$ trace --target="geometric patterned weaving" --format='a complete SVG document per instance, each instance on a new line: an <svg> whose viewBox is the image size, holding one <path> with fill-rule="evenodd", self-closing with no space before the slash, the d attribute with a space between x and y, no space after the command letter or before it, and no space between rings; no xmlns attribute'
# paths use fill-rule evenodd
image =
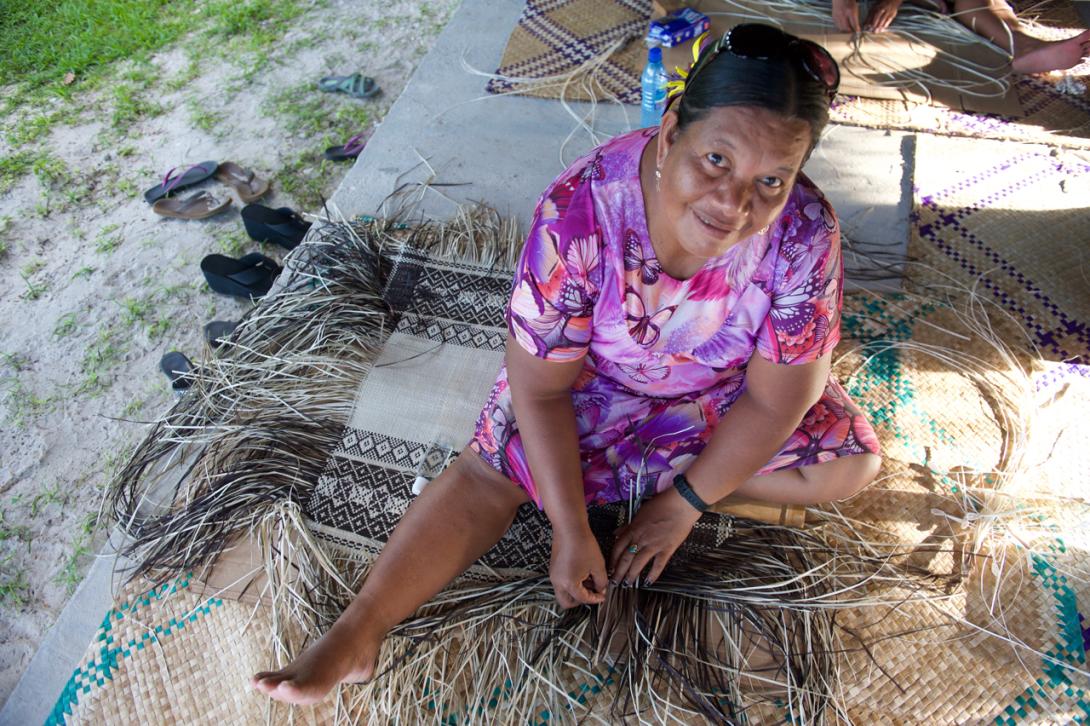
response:
<svg viewBox="0 0 1090 726"><path fill-rule="evenodd" d="M384 297L394 311L393 328L373 369L360 386L353 415L338 447L334 450L305 510L318 537L346 554L375 556L411 501L413 490L439 474L456 456L472 435L473 425L498 372L507 335L504 315L512 273L433 258L404 248L393 255L391 279ZM521 507L509 532L482 559L472 576L484 565L493 570L547 572L550 553L549 520L530 503ZM685 548L694 549L714 547L730 536L730 519L709 513L699 522ZM614 505L591 509L590 521L603 543L610 541L612 531L625 522L626 506Z"/></svg>

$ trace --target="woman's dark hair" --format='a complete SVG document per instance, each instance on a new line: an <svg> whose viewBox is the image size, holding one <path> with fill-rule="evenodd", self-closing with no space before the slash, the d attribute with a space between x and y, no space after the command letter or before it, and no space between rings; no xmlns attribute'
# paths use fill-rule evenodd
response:
<svg viewBox="0 0 1090 726"><path fill-rule="evenodd" d="M830 101L829 91L806 71L798 59L788 55L764 59L742 57L723 49L717 56L708 61L687 81L677 109L679 130L683 130L688 124L702 119L712 107L745 106L764 108L788 118L796 118L808 122L811 132L811 146L815 146L828 120ZM702 50L701 57L714 51L714 45Z"/></svg>

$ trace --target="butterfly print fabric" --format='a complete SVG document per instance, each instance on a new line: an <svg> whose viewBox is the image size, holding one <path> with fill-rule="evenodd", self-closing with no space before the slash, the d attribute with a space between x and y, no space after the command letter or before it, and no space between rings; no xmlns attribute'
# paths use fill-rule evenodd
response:
<svg viewBox="0 0 1090 726"><path fill-rule="evenodd" d="M839 231L834 213L817 188L801 174L780 217L763 232L742 241L683 281L663 271L649 238L639 175L640 156L655 130L649 129L618 136L574 163L542 194L514 277L507 319L512 338L531 354L549 361L583 360L583 370L572 389L587 504L602 503L653 494L671 485L674 475L685 470L703 448L716 424L744 390L745 366L754 353L778 364L807 364L832 350L839 340L842 276ZM875 435L864 416L834 379L829 381L824 395L762 472L790 468L879 449ZM470 444L487 462L524 489L541 506L518 431L505 371L501 369Z"/></svg>

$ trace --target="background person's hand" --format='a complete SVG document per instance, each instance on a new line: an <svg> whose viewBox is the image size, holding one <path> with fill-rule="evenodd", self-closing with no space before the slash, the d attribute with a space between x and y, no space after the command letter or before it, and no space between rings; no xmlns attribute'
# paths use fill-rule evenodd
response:
<svg viewBox="0 0 1090 726"><path fill-rule="evenodd" d="M608 581L605 568L605 561L597 541L588 527L585 531L570 533L554 532L549 574L556 598L561 607L567 609L580 604L592 605L604 602Z"/></svg>
<svg viewBox="0 0 1090 726"><path fill-rule="evenodd" d="M700 516L699 512L682 497L675 488L671 487L642 504L630 523L617 530L615 542L611 554L611 583L634 585L645 569L650 568L644 578L644 584L651 584L658 578L674 553L687 537ZM634 544L638 548L636 553L632 553L629 548Z"/></svg>
<svg viewBox="0 0 1090 726"><path fill-rule="evenodd" d="M861 29L859 17L859 12L857 0L832 0L832 17L834 24L838 30L845 32L860 32Z"/></svg>
<svg viewBox="0 0 1090 726"><path fill-rule="evenodd" d="M902 0L877 0L872 6L867 16L865 24L865 29L872 32L883 32L888 28L896 16L900 7Z"/></svg>

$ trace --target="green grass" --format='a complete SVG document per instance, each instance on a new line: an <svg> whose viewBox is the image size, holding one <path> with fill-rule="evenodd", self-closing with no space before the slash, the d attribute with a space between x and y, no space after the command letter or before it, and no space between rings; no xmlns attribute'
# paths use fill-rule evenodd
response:
<svg viewBox="0 0 1090 726"><path fill-rule="evenodd" d="M96 271L97 268L89 266L84 266L79 269L72 274L72 279L83 278L89 278L91 274Z"/></svg>
<svg viewBox="0 0 1090 726"><path fill-rule="evenodd" d="M30 361L28 357L20 353L0 353L0 362L4 366L11 369L16 372L20 372L29 368Z"/></svg>
<svg viewBox="0 0 1090 726"><path fill-rule="evenodd" d="M374 107L367 102L340 95L314 94L312 82L305 82L284 89L270 96L262 105L265 112L279 117L283 122L284 128L290 133L312 137L327 136L326 140L335 143L341 143L352 135L370 126L374 120Z"/></svg>
<svg viewBox="0 0 1090 726"><path fill-rule="evenodd" d="M200 75L201 68L199 55L194 54L189 57L187 64L178 74L167 80L164 84L167 90L172 91L176 91L180 90L188 85Z"/></svg>
<svg viewBox="0 0 1090 726"><path fill-rule="evenodd" d="M12 225L13 219L11 215L0 216L0 259L4 258L11 247L7 239L7 235Z"/></svg>
<svg viewBox="0 0 1090 726"><path fill-rule="evenodd" d="M142 398L135 398L128 403L122 411L121 418L131 418L142 411L146 403L146 399L141 397Z"/></svg>
<svg viewBox="0 0 1090 726"><path fill-rule="evenodd" d="M56 92L65 90L64 75L70 72L76 75L77 83L89 72L106 63L158 48L180 36L192 20L182 6L188 4L161 0L59 0L48 3L28 3L21 0L0 0L0 27L6 40L0 47L0 69L7 78L23 78L25 84Z"/></svg>
<svg viewBox="0 0 1090 726"><path fill-rule="evenodd" d="M21 607L28 602L30 589L25 570L20 567L11 565L12 556L10 555L0 562L0 604L7 606Z"/></svg>
<svg viewBox="0 0 1090 726"><path fill-rule="evenodd" d="M114 326L101 328L98 336L86 349L82 360L81 369L84 377L81 383L77 386L76 393L94 396L107 389L113 383L111 372L122 361L127 350L122 343L128 339L123 331Z"/></svg>
<svg viewBox="0 0 1090 726"><path fill-rule="evenodd" d="M0 159L0 193L6 192L12 188L18 180L31 171L38 156L36 152L23 150Z"/></svg>
<svg viewBox="0 0 1090 726"><path fill-rule="evenodd" d="M144 321L150 313L152 309L152 301L146 298L142 299L132 297L123 299L120 303L123 313L122 319L125 324L130 325Z"/></svg>
<svg viewBox="0 0 1090 726"><path fill-rule="evenodd" d="M21 273L26 277L31 276L45 267L45 261L40 258L35 258L26 263L21 269Z"/></svg>
<svg viewBox="0 0 1090 726"><path fill-rule="evenodd" d="M98 512L89 512L84 516L77 529L71 545L71 549L55 579L57 583L65 586L68 594L72 593L83 578L84 566L88 558L93 554L92 547L94 536L98 528Z"/></svg>
<svg viewBox="0 0 1090 726"><path fill-rule="evenodd" d="M5 389L7 393L8 422L18 429L22 429L32 420L51 411L56 399L48 396L42 397L27 388L24 382L19 377L0 378L0 383Z"/></svg>
<svg viewBox="0 0 1090 726"><path fill-rule="evenodd" d="M247 249L251 245L251 240L244 230L236 230L236 231L225 234L218 239L219 248L223 254L234 257L240 257L246 253Z"/></svg>
<svg viewBox="0 0 1090 726"><path fill-rule="evenodd" d="M50 396L42 397L28 388L23 378L18 375L29 368L30 360L20 353L2 353L0 357L4 367L17 374L0 376L0 391L6 393L5 400L7 408L7 423L21 430L33 419L50 411L56 400Z"/></svg>
<svg viewBox="0 0 1090 726"><path fill-rule="evenodd" d="M95 251L99 253L106 254L110 253L116 249L123 241L123 236L120 234L112 234L119 229L119 225L115 224L110 224L101 229L95 240Z"/></svg>
<svg viewBox="0 0 1090 726"><path fill-rule="evenodd" d="M202 106L200 101L196 99L190 99L187 104L190 120L193 127L210 134L217 136L221 136L224 130L223 125L225 114L221 112L212 111Z"/></svg>
<svg viewBox="0 0 1090 726"><path fill-rule="evenodd" d="M61 316L55 326L53 332L54 336L60 338L67 337L74 333L78 326L78 315L74 312L70 312Z"/></svg>
<svg viewBox="0 0 1090 726"><path fill-rule="evenodd" d="M62 160L47 152L31 154L29 169L25 169L22 173L32 172L43 188L42 200L36 209L39 216L47 216L55 211L62 211L79 204L89 198L94 193L90 174L82 179Z"/></svg>
<svg viewBox="0 0 1090 726"><path fill-rule="evenodd" d="M111 122L115 137L121 137L136 121L163 113L164 109L156 100L164 85L168 90L183 87L200 74L199 59L246 55L246 69L255 74L282 50L278 45L293 20L316 4L305 0L55 0L49 3L0 0L0 79L19 79L5 88L0 107L0 128L14 147L40 143L57 124L74 123L88 106L76 95L104 87L112 104ZM151 59L154 53L169 47L185 37L191 60L182 72L164 83ZM0 162L0 194L28 172L36 154L32 149L20 148ZM42 217L49 214L48 204L36 210Z"/></svg>
<svg viewBox="0 0 1090 726"><path fill-rule="evenodd" d="M29 550L29 544L32 540L33 536L29 527L25 525L17 525L6 522L6 513L0 509L0 542L5 542L11 540L15 540L27 544Z"/></svg>
<svg viewBox="0 0 1090 726"><path fill-rule="evenodd" d="M126 132L135 123L142 120L160 115L166 111L165 107L158 103L149 99L144 91L136 85L124 84L114 87L112 92L113 108L111 123L114 130L118 132Z"/></svg>
<svg viewBox="0 0 1090 726"><path fill-rule="evenodd" d="M144 297L126 297L118 303L122 310L122 324L134 328L142 330L150 341L157 341L172 329L174 323L167 308L167 303L173 300L188 300L190 289L185 286L165 287ZM151 284L149 280L144 280L145 287Z"/></svg>
<svg viewBox="0 0 1090 726"><path fill-rule="evenodd" d="M37 282L31 278L28 274L21 270L20 274L27 288L21 296L28 300L36 300L42 297L49 289L48 283Z"/></svg>
<svg viewBox="0 0 1090 726"><path fill-rule="evenodd" d="M52 487L43 491L39 492L31 499L30 506L30 513L32 517L36 517L47 507L52 504L63 504L67 502L67 496L62 494L59 483L55 483Z"/></svg>
<svg viewBox="0 0 1090 726"><path fill-rule="evenodd" d="M7 135L7 140L11 145L16 147L30 144L44 137L59 121L72 116L70 111L51 111L49 112L36 114L20 120L15 123Z"/></svg>

